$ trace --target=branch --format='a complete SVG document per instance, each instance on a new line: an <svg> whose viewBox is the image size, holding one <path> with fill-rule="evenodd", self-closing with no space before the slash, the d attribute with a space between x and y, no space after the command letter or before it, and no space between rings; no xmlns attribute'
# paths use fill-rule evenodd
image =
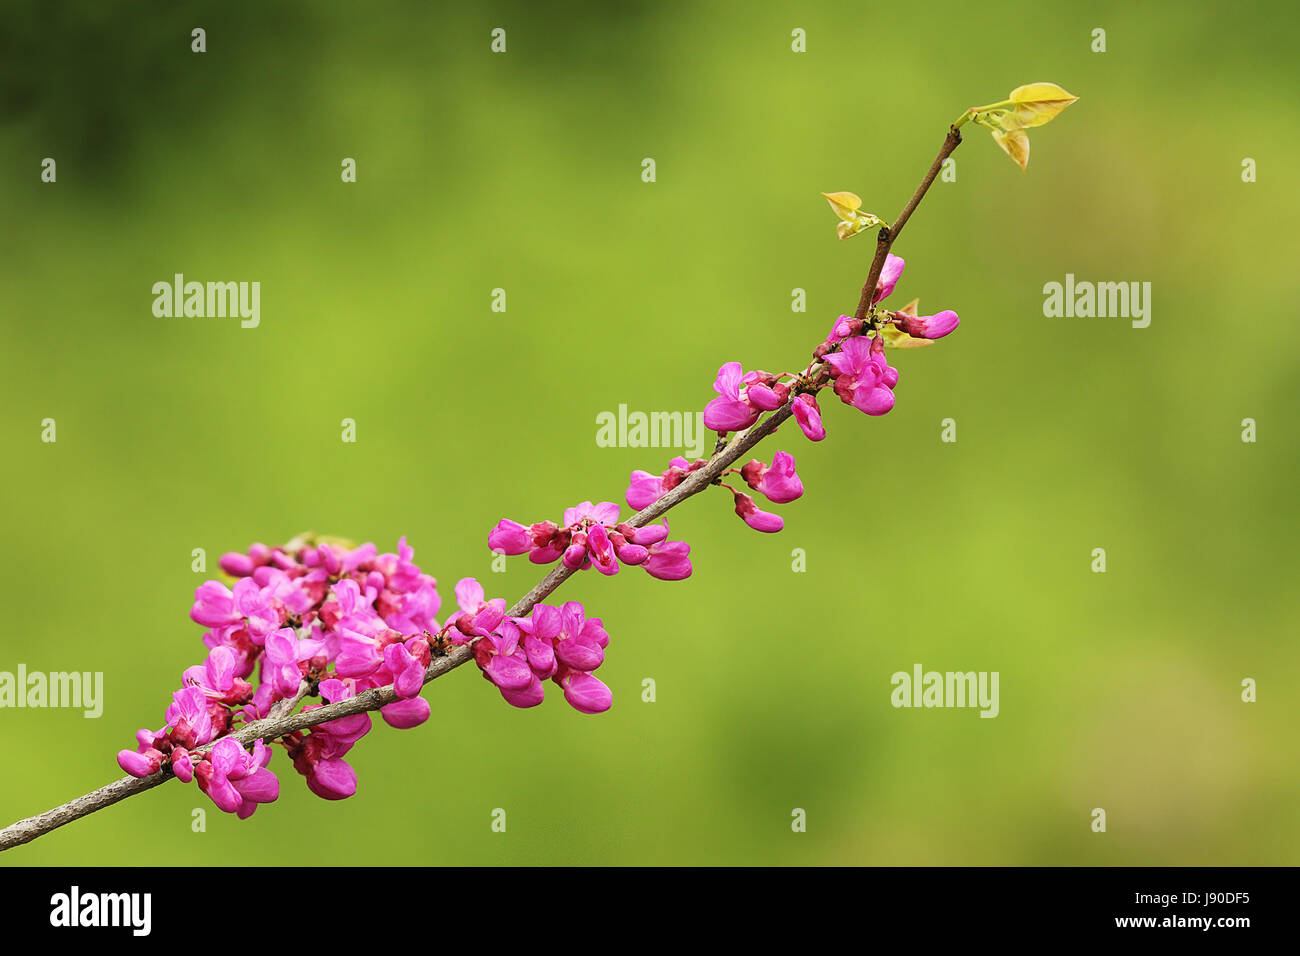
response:
<svg viewBox="0 0 1300 956"><path fill-rule="evenodd" d="M356 714L377 710L399 699L392 685L371 689L353 697L297 713L289 713L308 694L305 680L294 697L276 703L268 717L249 723L229 735L246 746L259 739L267 743L286 734ZM793 412L794 394L785 404L716 450L707 463L689 474L680 483L627 521L634 527L643 527L721 478L722 473L787 420ZM41 814L18 821L0 831L0 852L25 844L57 828L166 782L174 776L168 766L145 778L126 777ZM940 152L916 191L891 228L882 228L857 313L859 320L866 316L886 255L937 175L943 161L962 142L958 130L951 128ZM524 617L575 572L559 563L546 576L506 612L507 617ZM446 654L434 657L424 674L425 685L474 658L473 643L456 647ZM815 387L824 380L825 363L815 361L803 378ZM196 757L210 750L212 743L192 751Z"/></svg>
<svg viewBox="0 0 1300 956"><path fill-rule="evenodd" d="M863 288L855 317L860 320L865 318L871 306L877 283L888 254L914 211L924 197L940 170L944 161L962 143L962 137L956 126L951 126L940 150L919 186L891 227L882 227L878 232L876 252Z"/></svg>

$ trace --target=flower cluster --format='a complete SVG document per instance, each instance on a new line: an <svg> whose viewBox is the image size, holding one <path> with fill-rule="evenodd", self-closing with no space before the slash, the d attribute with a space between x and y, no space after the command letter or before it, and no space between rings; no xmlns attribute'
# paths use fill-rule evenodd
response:
<svg viewBox="0 0 1300 956"><path fill-rule="evenodd" d="M545 521L526 526L508 519L501 519L488 535L489 549L507 555L527 555L534 564L548 564L560 559L571 570L594 568L606 575L616 574L622 564L641 567L653 577L663 580L679 580L690 576L689 544L667 540L669 530L666 522L639 527L619 521L619 506L612 502L595 503L585 501L564 511L562 524Z"/></svg>
<svg viewBox="0 0 1300 956"><path fill-rule="evenodd" d="M530 617L503 619L497 628L474 645L475 659L485 678L496 686L505 700L516 707L527 708L540 704L544 696L543 680L550 679L560 687L567 702L584 714L596 714L608 710L612 703L611 690L592 673L602 665L609 638L599 618L587 618L582 603L571 601L557 607L538 603L533 609Z"/></svg>
<svg viewBox="0 0 1300 956"><path fill-rule="evenodd" d="M429 704L418 695L437 643L439 599L435 580L412 563L413 551L402 538L397 553L380 554L372 543L354 548L329 543L299 542L278 549L256 544L248 552L223 555L221 569L237 579L232 588L214 579L198 587L189 616L207 629L203 639L209 650L205 663L187 669L165 712L162 730L139 730L136 749L120 751L117 762L132 776L148 776L167 764L181 781L195 780L221 810L245 817L279 795L278 779L268 768L272 751L259 741L250 753L231 735L239 723L267 717L276 703L318 693L326 703L341 700L369 689L393 684L398 700L379 709L384 721L397 728L413 728L429 718ZM281 741L312 792L332 800L354 794L357 777L343 757L371 728L369 715L359 713L285 736ZM257 671L256 687L248 680Z"/></svg>

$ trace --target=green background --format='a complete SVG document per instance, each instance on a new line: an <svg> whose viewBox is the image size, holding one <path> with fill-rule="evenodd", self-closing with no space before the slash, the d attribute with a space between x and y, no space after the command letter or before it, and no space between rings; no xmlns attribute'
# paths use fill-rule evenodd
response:
<svg viewBox="0 0 1300 956"><path fill-rule="evenodd" d="M0 823L38 812L116 778L115 752L160 718L183 668L204 657L192 603L191 548L218 554L312 529L392 547L405 533L450 606L454 581L469 574L512 602L539 577L523 557L492 574L485 534L501 516L540 521L583 499L620 501L631 468L663 469L673 450L597 448L599 411L701 409L722 361L779 370L803 363L839 313L852 310L874 246L868 237L839 243L821 191L852 190L885 219L898 213L960 111L1032 81L1057 81L1081 100L1032 138L1029 172L1021 173L976 126L956 154L957 182L937 182L896 249L909 263L894 300L960 311L960 331L929 350L901 354L897 408L878 420L825 400L828 440L813 446L791 428L759 450L791 450L807 489L778 536L750 532L713 491L672 513L673 535L691 542L695 576L681 583L583 573L558 592L606 620L614 708L601 718L577 715L550 685L543 707L517 712L468 667L425 687L434 716L412 732L378 726L352 753L361 790L339 804L316 799L277 752L282 797L244 823L220 813L194 787L171 783L2 856L3 863L368 864L1293 864L1299 861L1296 627L1297 187L1293 10L1282 4L638 4L344 4L13 4L0 19L4 501L0 669L104 671L104 717L57 709L0 711ZM1002 714L891 708L889 677L912 668L1000 671ZM151 285L178 272L196 280L260 280L262 323L153 317ZM1042 286L1069 273L1081 280L1152 282L1152 320L1044 318ZM507 29L508 53L489 52L492 28ZM340 182L341 158L357 159L358 183ZM39 182L43 157L57 159L58 183ZM207 29L207 53L189 52L194 26ZM1242 158L1258 161L1258 183L1241 182ZM57 419L57 444L39 440L44 417ZM340 442L342 418L357 420L357 443ZM507 833L490 832L492 808L507 810ZM807 290L808 312L791 312L791 289ZM1258 703L1240 701L1245 677L1258 680ZM807 53L790 52L793 28L807 30ZM641 182L642 158L657 160L657 183ZM1107 30L1107 53L1089 50L1094 27ZM495 287L507 289L508 312L489 310ZM193 807L207 809L207 832L191 832ZM1107 833L1091 832L1094 807L1108 811ZM952 417L959 441L940 442L941 419ZM792 809L807 810L807 833L791 832ZM1240 440L1245 417L1258 422L1258 442ZM642 679L657 681L657 702L641 702Z"/></svg>

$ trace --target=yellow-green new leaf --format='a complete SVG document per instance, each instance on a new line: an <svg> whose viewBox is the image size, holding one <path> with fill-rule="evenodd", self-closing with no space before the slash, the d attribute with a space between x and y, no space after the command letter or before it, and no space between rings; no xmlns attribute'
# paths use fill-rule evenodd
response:
<svg viewBox="0 0 1300 956"><path fill-rule="evenodd" d="M1026 170L1030 151L1030 145L1028 135L1020 129L1003 132L999 130L992 130L992 138L1022 170Z"/></svg>
<svg viewBox="0 0 1300 956"><path fill-rule="evenodd" d="M863 200L852 192L836 192L834 193L821 193L830 204L832 209L839 218L847 222L852 222L857 216Z"/></svg>
<svg viewBox="0 0 1300 956"><path fill-rule="evenodd" d="M1019 87L1011 92L1008 99L1014 105L1012 123L1021 128L1032 128L1046 124L1078 99L1056 84L1050 83L1034 83Z"/></svg>

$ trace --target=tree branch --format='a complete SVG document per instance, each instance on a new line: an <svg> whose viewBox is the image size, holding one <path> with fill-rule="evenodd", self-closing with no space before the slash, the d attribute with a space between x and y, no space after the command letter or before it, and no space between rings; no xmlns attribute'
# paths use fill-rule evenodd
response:
<svg viewBox="0 0 1300 956"><path fill-rule="evenodd" d="M376 710L399 699L392 685L371 689L353 697L297 713L290 713L309 692L305 680L294 697L276 703L267 718L248 723L229 735L246 746L259 739L268 742L289 733L352 715ZM634 527L644 526L709 486L748 451L778 429L793 413L794 394L785 404L717 449L706 464L694 471L673 488L627 521ZM143 779L128 776L46 812L18 821L0 831L0 852L27 843L55 829L169 781L173 776L169 766ZM858 308L857 318L865 318L887 253L937 175L944 159L961 143L961 135L952 127L934 163L892 227L880 229L876 250ZM524 617L575 572L559 563L546 576L506 612L508 617ZM448 654L434 657L424 675L425 685L474 658L473 643L454 647ZM803 380L818 385L824 378L824 362L814 362ZM196 757L210 750L212 743L192 751Z"/></svg>
<svg viewBox="0 0 1300 956"><path fill-rule="evenodd" d="M877 283L888 254L914 211L924 197L940 170L944 161L962 142L961 133L952 125L938 154L922 181L891 227L883 227L878 231L876 252L870 267L867 279L864 284L855 317L860 320L864 319L871 307Z"/></svg>

